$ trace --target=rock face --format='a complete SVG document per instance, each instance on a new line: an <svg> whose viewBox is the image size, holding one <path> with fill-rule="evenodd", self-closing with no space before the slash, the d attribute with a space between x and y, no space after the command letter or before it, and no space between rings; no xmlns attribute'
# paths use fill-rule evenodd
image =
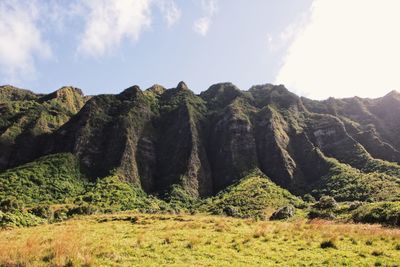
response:
<svg viewBox="0 0 400 267"><path fill-rule="evenodd" d="M400 138L400 93L392 92L382 98L374 99L351 98L316 101L296 96L281 85L277 86L269 84L256 86L247 91L242 91L230 83L215 84L199 95L195 94L181 81L176 88L167 89L157 84L143 91L137 86L133 86L116 95L101 95L85 98L79 88L65 87L49 95L37 95L29 91L6 86L0 88L0 171L30 161L40 156L63 152L70 152L78 156L83 170L92 179L104 177L112 171L120 172L128 181L141 187L147 192L163 194L178 184L194 196L205 196L212 195L232 184L254 169L259 169L277 184L297 194L310 193L330 171L332 164L330 157L361 171L369 172L373 164L374 169L386 173L382 166L391 162L390 175L400 174Z"/></svg>

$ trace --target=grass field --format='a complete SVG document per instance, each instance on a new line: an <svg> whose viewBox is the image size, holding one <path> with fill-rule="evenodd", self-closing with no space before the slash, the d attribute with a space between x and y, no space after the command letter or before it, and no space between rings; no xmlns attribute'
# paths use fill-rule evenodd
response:
<svg viewBox="0 0 400 267"><path fill-rule="evenodd" d="M48 224L35 227L4 230L0 231L0 266L181 266L400 266L400 229L392 229L374 225L341 224L319 220L308 221L303 219L294 220L289 222L261 221L214 216L196 215L180 215L140 214L127 212L118 214L85 216L54 224Z"/></svg>

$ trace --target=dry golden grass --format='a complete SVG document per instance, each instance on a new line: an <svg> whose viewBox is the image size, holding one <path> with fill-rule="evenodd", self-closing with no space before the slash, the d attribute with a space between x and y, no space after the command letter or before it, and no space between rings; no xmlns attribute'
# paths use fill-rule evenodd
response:
<svg viewBox="0 0 400 267"><path fill-rule="evenodd" d="M122 213L111 215L100 215L77 218L61 223L21 229L4 230L0 232L0 266L152 266L286 266L297 266L314 264L314 266L400 266L400 229L392 229L374 225L339 224L320 220L307 221L299 220L288 222L256 221L213 216L193 215L153 215ZM338 248L321 248L321 243L329 241ZM133 221L128 219L135 216Z"/></svg>

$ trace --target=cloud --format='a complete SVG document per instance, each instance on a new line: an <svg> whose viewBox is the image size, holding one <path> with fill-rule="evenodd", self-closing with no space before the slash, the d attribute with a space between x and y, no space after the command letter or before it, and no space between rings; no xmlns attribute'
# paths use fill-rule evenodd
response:
<svg viewBox="0 0 400 267"><path fill-rule="evenodd" d="M208 17L202 17L195 21L193 26L196 33L197 33L203 36L206 36L208 32L211 23L211 19Z"/></svg>
<svg viewBox="0 0 400 267"><path fill-rule="evenodd" d="M400 2L396 0L337 0L333 1L319 0L314 0L311 6L308 21L298 26L288 48L282 65L277 75L275 83L284 83L288 88L308 97L319 99L326 98L330 96L341 97L357 96L373 97L381 96L391 90L400 88L400 36L397 31L400 24Z"/></svg>
<svg viewBox="0 0 400 267"><path fill-rule="evenodd" d="M298 33L298 29L302 27L300 26L305 24L307 20L307 18L303 13L302 16L301 16L292 23L287 26L277 35L272 35L271 33L267 33L266 38L267 45L270 51L272 52L276 52L278 51L287 49L288 47L292 42Z"/></svg>
<svg viewBox="0 0 400 267"><path fill-rule="evenodd" d="M103 55L107 52L114 49L119 46L121 42L125 39L136 41L139 37L142 31L150 26L151 22L150 6L151 0L85 0L83 4L87 14L85 28L78 49L79 52L87 55L98 57Z"/></svg>
<svg viewBox="0 0 400 267"><path fill-rule="evenodd" d="M159 0L158 5L163 15L168 27L172 27L180 18L182 13L180 9L173 0Z"/></svg>
<svg viewBox="0 0 400 267"><path fill-rule="evenodd" d="M0 71L8 82L14 82L25 76L34 76L35 72L35 60L41 58L50 58L52 54L49 43L43 37L38 25L40 18L40 12L37 1L28 1L2 0L0 3Z"/></svg>
<svg viewBox="0 0 400 267"><path fill-rule="evenodd" d="M201 4L202 6L203 11L205 15L199 18L194 22L193 27L194 31L199 34L203 36L206 36L209 30L213 18L217 11L217 1L215 0L202 0Z"/></svg>

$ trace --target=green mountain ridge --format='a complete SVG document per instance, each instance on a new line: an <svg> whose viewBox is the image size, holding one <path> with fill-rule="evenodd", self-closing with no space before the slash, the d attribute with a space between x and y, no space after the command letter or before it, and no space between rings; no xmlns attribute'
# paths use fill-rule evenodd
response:
<svg viewBox="0 0 400 267"><path fill-rule="evenodd" d="M176 88L167 89L157 84L143 91L137 86L133 86L116 95L109 94L85 97L79 88L65 87L45 96L9 86L0 87L0 161L1 179L11 179L21 165L30 162L42 162L42 157L48 155L72 155L79 166L79 174L72 178L93 183L111 175L117 175L125 182L146 193L159 196L169 195L178 185L191 198L203 198L216 195L257 169L272 182L298 196L310 194L317 198L323 195L330 195L342 201L400 201L400 145L398 137L400 133L400 94L394 91L381 98L373 99L352 98L317 101L298 96L290 92L282 85L256 85L244 92L231 83L220 83L197 95L192 92L184 82L180 82ZM31 180L35 174L26 178Z"/></svg>

